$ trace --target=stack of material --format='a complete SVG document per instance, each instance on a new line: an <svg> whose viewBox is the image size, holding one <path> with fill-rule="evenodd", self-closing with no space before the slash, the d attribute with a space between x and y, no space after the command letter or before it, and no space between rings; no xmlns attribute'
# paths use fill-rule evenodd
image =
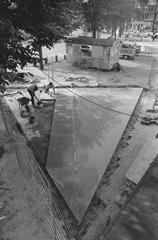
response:
<svg viewBox="0 0 158 240"><path fill-rule="evenodd" d="M147 117L143 117L141 121L140 122L141 124L146 125L148 126L153 124L158 125L158 117L154 117L148 116Z"/></svg>
<svg viewBox="0 0 158 240"><path fill-rule="evenodd" d="M48 101L53 101L55 99L55 95L53 93L52 95L50 91L50 94L46 93L42 91L40 94L40 100L41 102Z"/></svg>

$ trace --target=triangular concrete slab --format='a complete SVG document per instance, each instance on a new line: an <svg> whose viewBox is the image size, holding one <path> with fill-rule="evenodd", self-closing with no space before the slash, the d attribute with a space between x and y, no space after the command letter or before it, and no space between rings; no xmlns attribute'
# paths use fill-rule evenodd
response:
<svg viewBox="0 0 158 240"><path fill-rule="evenodd" d="M47 162L47 169L70 208L79 222L81 221L92 198L103 175L117 146L130 117L122 114L107 110L104 106L114 110L121 111L132 115L132 113L141 93L142 89L135 89L131 88L121 89L86 89L73 89L74 94L67 90L63 89L58 89L54 116L49 146ZM85 98L96 103L96 105L84 99Z"/></svg>

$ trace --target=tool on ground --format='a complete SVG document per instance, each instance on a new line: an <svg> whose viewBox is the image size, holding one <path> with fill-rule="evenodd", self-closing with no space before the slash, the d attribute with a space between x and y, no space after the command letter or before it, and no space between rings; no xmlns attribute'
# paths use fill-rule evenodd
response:
<svg viewBox="0 0 158 240"><path fill-rule="evenodd" d="M146 116L148 117L143 117L141 121L140 122L141 124L149 126L150 125L154 125L152 124L158 125L158 117Z"/></svg>
<svg viewBox="0 0 158 240"><path fill-rule="evenodd" d="M31 113L30 106L29 108L28 104L30 101L30 99L24 96L22 97L17 99L17 100L19 104L20 111L21 117L29 117L29 122L30 124L34 124L35 122L35 116L32 116Z"/></svg>
<svg viewBox="0 0 158 240"><path fill-rule="evenodd" d="M28 105L28 104L30 101L30 99L26 97L20 97L22 98L18 98L17 100L19 104L20 113L22 117L27 117L30 113L30 109Z"/></svg>

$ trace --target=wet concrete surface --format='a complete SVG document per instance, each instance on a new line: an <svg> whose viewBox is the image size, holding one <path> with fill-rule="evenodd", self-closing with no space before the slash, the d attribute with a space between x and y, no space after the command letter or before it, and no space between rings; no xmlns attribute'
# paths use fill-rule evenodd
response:
<svg viewBox="0 0 158 240"><path fill-rule="evenodd" d="M109 108L131 114L143 89L130 88L122 89L82 89L73 89L73 92L82 96L82 97L94 102L99 105L92 104L64 89L57 90L57 97L54 117L48 153L47 164L47 169L70 208L79 222L81 221L109 162L128 122L129 116L110 111L97 105L105 106Z"/></svg>

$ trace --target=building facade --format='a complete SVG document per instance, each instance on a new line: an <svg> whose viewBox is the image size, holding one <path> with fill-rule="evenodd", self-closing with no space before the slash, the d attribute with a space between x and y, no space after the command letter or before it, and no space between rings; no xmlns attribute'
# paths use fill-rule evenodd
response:
<svg viewBox="0 0 158 240"><path fill-rule="evenodd" d="M137 15L135 19L134 17L131 23L131 30L134 31L144 32L146 31L156 33L158 32L158 0L148 0L148 2L146 5L142 3L141 5L137 0L135 0L135 10L136 8L139 12L139 16L137 12Z"/></svg>
<svg viewBox="0 0 158 240"><path fill-rule="evenodd" d="M147 5L146 7L146 11L145 16L144 23L146 30L148 30L152 32L158 32L158 1L156 0L149 0Z"/></svg>

